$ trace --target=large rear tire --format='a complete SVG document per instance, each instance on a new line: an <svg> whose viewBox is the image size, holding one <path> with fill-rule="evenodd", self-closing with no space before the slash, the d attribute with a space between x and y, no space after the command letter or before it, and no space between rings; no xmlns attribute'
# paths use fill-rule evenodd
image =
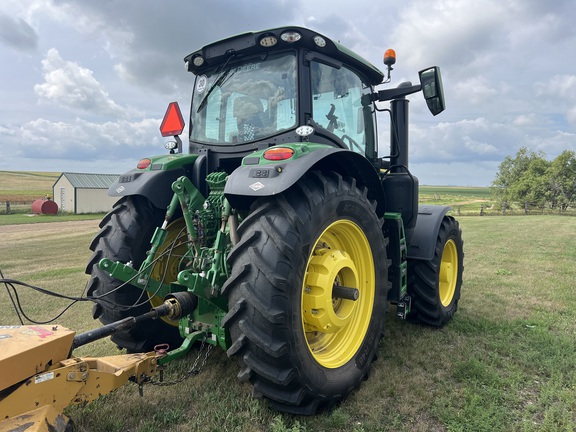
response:
<svg viewBox="0 0 576 432"><path fill-rule="evenodd" d="M151 307L147 293L128 284L121 286L122 282L109 276L108 272L99 268L98 263L103 257L113 261L132 262L134 268L139 268L150 248L150 241L156 227L161 225L165 212L153 206L149 200L140 196L128 196L120 199L100 223L100 230L89 247L93 252L86 268L86 273L91 275L87 292L89 296L105 296L106 302L96 303L93 310L93 317L106 324L131 316L135 316L148 312ZM152 320L144 323L128 331L114 334L111 338L119 347L125 348L130 352L143 352L152 350L156 344L167 343L172 347L178 347L182 341L178 328L161 320ZM174 277L171 272L162 272L162 275L155 278L165 277L168 283ZM158 299L153 297L152 303L158 304ZM130 307L136 304L141 304L136 307Z"/></svg>
<svg viewBox="0 0 576 432"><path fill-rule="evenodd" d="M264 198L256 202L250 214L239 227L240 241L228 256L233 273L222 289L229 298L229 311L224 320L233 341L227 353L238 358L241 368L239 378L254 383L254 396L267 398L274 409L295 414L309 415L344 398L367 377L371 364L377 355L379 341L383 331L388 285L387 277L388 263L381 222L375 214L375 205L368 200L366 189L359 190L354 179L344 179L333 172L326 175L314 172L307 175L288 191L276 197ZM338 285L358 289L359 297L356 301L336 296L332 290Z"/></svg>
<svg viewBox="0 0 576 432"><path fill-rule="evenodd" d="M457 308L461 293L464 254L462 235L458 223L453 217L445 216L440 227L436 242L434 257L430 261L416 260L408 260L408 292L412 299L412 310L408 317L412 320L435 327L442 327L451 320Z"/></svg>

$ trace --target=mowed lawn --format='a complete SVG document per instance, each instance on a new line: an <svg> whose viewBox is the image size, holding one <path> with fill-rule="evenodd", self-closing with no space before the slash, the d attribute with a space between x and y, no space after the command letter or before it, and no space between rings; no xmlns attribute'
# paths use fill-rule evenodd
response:
<svg viewBox="0 0 576 432"><path fill-rule="evenodd" d="M460 306L455 318L444 329L436 330L397 320L391 307L378 361L374 362L370 379L336 408L313 417L294 417L271 411L264 402L251 398L251 385L237 381L238 366L220 350L213 350L199 375L171 387L144 386L144 398L139 397L137 386L129 385L84 407L68 408L67 413L81 431L389 431L572 431L576 422L576 217L535 216L479 217L460 217L465 245L465 271ZM90 255L88 246L97 229L97 221L0 226L0 268L5 276L71 295L81 296L87 279L82 270ZM18 288L20 300L31 319L46 320L57 315L69 302L47 298L26 288ZM55 322L82 331L98 325L90 316L91 304L75 304ZM0 284L0 325L16 325L18 321L4 286ZM176 379L188 370L198 354L193 350L187 358L169 364L165 376L166 382ZM119 352L108 339L76 350L75 355L105 355Z"/></svg>

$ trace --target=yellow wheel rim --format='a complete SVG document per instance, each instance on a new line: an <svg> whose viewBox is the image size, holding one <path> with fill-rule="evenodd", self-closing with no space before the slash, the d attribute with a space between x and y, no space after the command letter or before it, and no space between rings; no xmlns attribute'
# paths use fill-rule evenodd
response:
<svg viewBox="0 0 576 432"><path fill-rule="evenodd" d="M454 240L450 239L445 244L440 265L439 284L439 294L441 303L445 307L449 306L453 299L456 287L458 272L458 259L457 248Z"/></svg>
<svg viewBox="0 0 576 432"><path fill-rule="evenodd" d="M168 233L162 247L160 247L155 256L161 256L152 268L151 274L151 278L157 281L163 281L168 284L173 281L177 281L177 276L179 272L180 262L187 250L185 242L187 241L184 218L180 218L167 226ZM154 307L160 306L163 302L162 298L148 293L151 305ZM163 318L166 323L178 328L178 321L174 321ZM170 253L168 253L168 249L172 249ZM172 247L173 241L176 244ZM165 255L162 254L166 251Z"/></svg>
<svg viewBox="0 0 576 432"><path fill-rule="evenodd" d="M350 361L359 349L366 335L371 319L375 295L375 279L373 257L369 242L364 233L355 223L347 220L341 220L333 223L325 229L316 242L308 261L302 288L302 323L308 348L317 362L327 368L337 368ZM359 296L356 301L333 297L332 290L335 285L359 289Z"/></svg>

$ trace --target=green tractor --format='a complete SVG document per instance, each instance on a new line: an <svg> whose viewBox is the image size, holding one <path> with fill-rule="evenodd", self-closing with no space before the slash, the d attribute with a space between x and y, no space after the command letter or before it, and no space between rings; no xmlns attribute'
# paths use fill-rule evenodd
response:
<svg viewBox="0 0 576 432"><path fill-rule="evenodd" d="M444 110L444 98L439 67L419 71L420 84L403 83L395 88L375 90L375 86L388 82L396 54L390 49L385 56L387 75L344 46L312 30L293 26L237 35L208 45L184 58L187 70L195 75L189 125L189 152L185 154L179 137L185 125L177 103L170 104L161 127L162 136L174 136L167 154L141 159L136 168L120 176L108 193L121 198L100 224L101 229L89 248L94 252L86 268L90 276L89 295L98 300L92 314L106 324L146 312L172 298L178 312L114 334L111 340L131 352L147 351L167 342L171 347L163 363L185 355L198 340L221 348L240 362L239 379L252 382L254 395L268 400L271 407L285 412L308 415L342 400L366 378L384 332L384 318L391 302L400 318L440 328L454 316L460 296L463 267L463 244L459 225L444 206L418 206L418 180L408 170L408 96L421 90L433 115ZM376 111L387 111L390 116L390 154L378 156ZM377 104L389 100L389 109Z"/></svg>

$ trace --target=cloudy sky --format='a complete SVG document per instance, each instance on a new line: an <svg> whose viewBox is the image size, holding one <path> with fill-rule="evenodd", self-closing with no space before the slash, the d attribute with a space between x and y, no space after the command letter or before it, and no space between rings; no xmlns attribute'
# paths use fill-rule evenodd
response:
<svg viewBox="0 0 576 432"><path fill-rule="evenodd" d="M565 149L576 150L576 4L575 0L358 0L352 1L336 0L211 0L207 1L177 0L1 0L0 11L0 170L24 170L120 173L131 169L141 157L165 152L158 128L168 103L176 99L187 112L194 76L184 70L183 57L209 42L239 33L286 25L304 25L338 40L381 68L384 49L395 48L398 58L390 86L408 80L417 82L417 71L432 65L441 66L448 109L437 117L431 117L420 94L411 96L411 168L422 184L489 186L502 159L524 146L553 158ZM381 119L380 137L382 153L386 153L387 135L386 118Z"/></svg>

